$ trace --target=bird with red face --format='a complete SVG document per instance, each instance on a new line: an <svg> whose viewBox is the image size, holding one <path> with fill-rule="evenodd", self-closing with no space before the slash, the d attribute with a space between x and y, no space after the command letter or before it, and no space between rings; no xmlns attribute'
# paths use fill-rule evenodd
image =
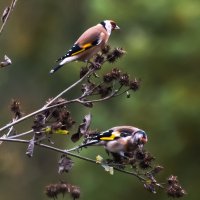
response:
<svg viewBox="0 0 200 200"><path fill-rule="evenodd" d="M50 71L51 74L55 72L67 63L74 61L80 61L87 62L96 54L104 48L107 43L112 31L115 30L120 29L118 25L112 20L105 20L100 23L90 28L83 33L74 44L71 49L69 49L65 55L61 57L57 60L58 64Z"/></svg>
<svg viewBox="0 0 200 200"><path fill-rule="evenodd" d="M88 136L85 141L84 144L81 145L77 148L69 150L69 151L79 149L85 147L97 145L104 146L104 147L107 151L108 152L121 155L122 156L127 153L133 152L139 148L142 148L144 144L146 144L148 140L147 138L147 134L142 130L138 128L131 126L117 126L100 133L96 133Z"/></svg>

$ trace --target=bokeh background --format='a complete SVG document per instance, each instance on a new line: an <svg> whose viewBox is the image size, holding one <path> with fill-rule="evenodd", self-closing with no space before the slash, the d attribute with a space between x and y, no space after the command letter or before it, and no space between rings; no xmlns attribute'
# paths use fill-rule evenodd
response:
<svg viewBox="0 0 200 200"><path fill-rule="evenodd" d="M0 127L11 121L11 114L9 108L10 102L12 98L20 100L24 112L29 113L42 106L47 99L54 96L78 79L81 63L72 63L50 77L49 71L54 64L55 60L64 53L84 30L105 19L114 19L122 29L112 34L109 44L114 47L122 47L127 51L127 55L114 65L126 71L131 75L142 79L142 88L129 99L123 96L98 104L92 109L83 108L79 105L73 105L70 109L75 120L79 123L85 114L92 113L93 117L92 127L103 130L113 126L124 124L134 125L143 129L148 133L149 141L146 147L156 158L157 162L166 168L160 175L161 182L166 180L167 176L171 174L177 175L188 194L184 199L196 200L200 197L199 186L200 182L199 167L200 161L199 152L200 130L199 126L200 120L200 86L199 82L200 72L200 0L157 0L153 1L145 0L82 0L64 1L47 0L36 0L32 1L18 0L16 7L10 17L0 38L0 59L6 54L13 60L13 65L6 68L0 69ZM134 177L115 172L114 176L109 175L102 168L74 158L75 164L70 174L60 176L57 172L57 164L60 154L37 148L34 153L34 157L30 159L25 155L26 148L23 144L3 143L0 147L0 199L30 200L41 199L47 199L43 192L45 184L56 182L61 179L65 179L81 187L81 199L147 199L151 200L156 199L164 200L169 199L164 192L160 191L155 195L143 189L143 185ZM63 148L70 142L66 137L58 136L55 143ZM94 148L93 154L88 150L83 151L83 155L94 157L104 151L100 148ZM10 4L11 0L0 0L0 14ZM21 131L30 129L32 121L21 124ZM67 99L79 92L79 88L67 95ZM113 66L107 64L104 70L110 70ZM59 199L64 199L60 195Z"/></svg>

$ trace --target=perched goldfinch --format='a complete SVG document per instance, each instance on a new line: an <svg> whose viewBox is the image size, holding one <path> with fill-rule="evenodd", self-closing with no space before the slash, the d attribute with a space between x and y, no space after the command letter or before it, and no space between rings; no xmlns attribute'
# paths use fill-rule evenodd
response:
<svg viewBox="0 0 200 200"><path fill-rule="evenodd" d="M143 145L148 141L146 133L142 130L138 128L131 126L118 126L110 129L104 132L98 134L94 134L86 139L86 143L79 146L78 149L80 148L89 146L94 145L103 145L107 151L113 153L117 153L123 156L124 156L124 153L132 152L139 148L143 147Z"/></svg>
<svg viewBox="0 0 200 200"><path fill-rule="evenodd" d="M112 31L118 29L120 29L119 28L115 22L111 20L104 20L104 21L90 28L83 33L74 44L70 50L63 56L57 60L58 64L58 65L53 68L49 73L53 73L63 66L65 64L74 61L81 61L86 62L101 50L105 45L107 43Z"/></svg>

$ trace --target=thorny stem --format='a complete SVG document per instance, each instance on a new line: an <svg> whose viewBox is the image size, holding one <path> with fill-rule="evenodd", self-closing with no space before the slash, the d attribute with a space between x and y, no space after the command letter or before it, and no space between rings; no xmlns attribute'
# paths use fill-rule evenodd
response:
<svg viewBox="0 0 200 200"><path fill-rule="evenodd" d="M1 34L8 19L15 6L17 2L17 0L12 0L11 4L9 8L9 10L3 23L0 29L0 36Z"/></svg>
<svg viewBox="0 0 200 200"><path fill-rule="evenodd" d="M5 130L12 126L17 124L37 114L50 109L59 105L49 106L51 104L61 96L65 93L67 92L77 85L85 79L89 74L93 73L94 69L92 69L90 70L80 79L66 89L60 93L53 99L47 104L41 108L23 117L22 117L19 119L4 126L5 127L0 128L0 132ZM67 101L64 103L70 103L75 101L73 100L71 101Z"/></svg>
<svg viewBox="0 0 200 200"><path fill-rule="evenodd" d="M64 150L54 147L44 144L40 143L34 143L38 146L44 148L49 149L53 151L65 154L79 159L84 160L91 163L95 164L100 165L99 163L96 163L96 161L92 159L82 156L69 152L68 152L65 150ZM147 180L143 177L134 172L129 171L117 168L118 167L113 167L114 170L127 174L132 175L136 177L141 181L145 181ZM31 141L27 140L17 139L4 138L0 138L0 141L11 142L25 143L27 144ZM161 185L160 187L162 187Z"/></svg>

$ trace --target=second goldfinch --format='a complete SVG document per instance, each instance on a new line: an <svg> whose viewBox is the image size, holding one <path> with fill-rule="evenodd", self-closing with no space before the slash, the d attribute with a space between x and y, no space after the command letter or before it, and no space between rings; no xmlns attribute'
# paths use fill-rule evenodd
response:
<svg viewBox="0 0 200 200"><path fill-rule="evenodd" d="M58 65L53 68L50 72L50 73L54 73L55 72L59 69L65 64L74 61L81 61L86 62L101 50L105 45L107 43L112 31L118 29L119 29L119 27L114 21L110 20L105 20L100 23L90 28L83 33L74 44L71 49L69 49L65 55L61 57L57 60L58 64Z"/></svg>
<svg viewBox="0 0 200 200"><path fill-rule="evenodd" d="M92 135L87 138L85 144L80 145L78 148L71 150L81 149L79 148L95 145L100 145L104 146L107 151L111 153L116 153L122 155L123 157L125 153L133 152L137 149L143 147L144 144L147 143L147 134L142 130L138 128L131 126L118 126L107 130L101 133Z"/></svg>

